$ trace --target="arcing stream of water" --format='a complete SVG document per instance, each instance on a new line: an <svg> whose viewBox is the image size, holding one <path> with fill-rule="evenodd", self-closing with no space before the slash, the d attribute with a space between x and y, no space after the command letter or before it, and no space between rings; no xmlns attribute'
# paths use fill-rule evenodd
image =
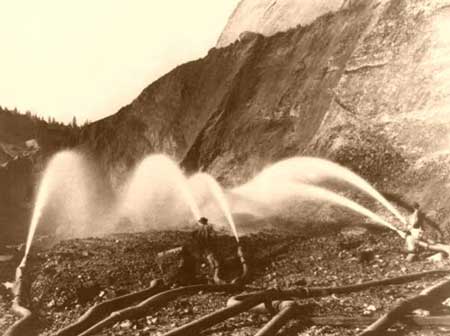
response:
<svg viewBox="0 0 450 336"><path fill-rule="evenodd" d="M286 183L282 184L278 183L274 183L269 187L267 184L265 193L261 193L259 188L252 192L248 187L243 195L254 201L264 204L268 207L273 207L278 208L282 204L292 200L301 201L311 201L321 203L325 202L346 208L371 219L377 224L390 229L400 234L403 234L398 229L371 211L357 203L343 196L329 190L320 187L302 183Z"/></svg>
<svg viewBox="0 0 450 336"><path fill-rule="evenodd" d="M43 214L44 209L48 204L50 196L60 193L61 185L68 184L78 184L73 187L78 188L83 184L83 181L74 181L71 172L76 172L75 176L78 180L85 178L82 174L83 167L82 156L74 151L63 151L54 155L49 162L45 170L41 181L39 187L33 211L28 234L26 244L24 259L25 260L29 253L38 224ZM85 199L87 195L81 194L79 198ZM72 195L60 195L60 198L69 197ZM68 176L69 174L72 180L68 181Z"/></svg>
<svg viewBox="0 0 450 336"><path fill-rule="evenodd" d="M21 318L6 331L5 335L22 335L27 334L24 327L32 320L33 316L32 312L22 304L29 295L27 286L24 285L26 276L25 272L27 261L38 225L51 196L55 194L64 183L74 182L61 178L66 176L66 172L74 172L82 171L80 157L76 152L70 151L63 151L54 155L48 163L38 189L27 238L24 256L20 264L16 269L14 285L11 287L14 297L11 310L21 317ZM68 195L61 195L63 197Z"/></svg>
<svg viewBox="0 0 450 336"><path fill-rule="evenodd" d="M128 182L120 202L119 207L123 208L125 212L141 213L147 211L155 195L162 193L171 193L176 195L180 195L183 201L188 207L195 221L197 221L201 216L200 210L187 183L187 179L177 164L167 156L159 154L149 155L140 162L132 174ZM152 209L155 211L168 211L169 206L166 204L164 209Z"/></svg>
<svg viewBox="0 0 450 336"><path fill-rule="evenodd" d="M387 209L404 224L406 224L405 218L400 214L398 210L394 207L373 187L364 179L350 170L335 163L324 159L309 157L295 157L280 161L267 167L252 180L240 187L235 191L244 190L249 187L254 190L256 184L260 185L263 190L264 185L270 181L276 181L280 183L286 182L293 183L297 182L299 183L318 184L327 180L344 181L373 197Z"/></svg>
<svg viewBox="0 0 450 336"><path fill-rule="evenodd" d="M255 203L260 207L272 208L281 207L283 202L294 199L311 200L336 204L352 210L371 219L375 222L397 232L401 232L395 227L361 205L329 190L313 185L328 179L343 180L371 195L375 198L399 218L404 219L380 194L363 179L351 171L332 162L321 159L305 157L283 160L265 169L252 180L245 184L232 190L232 192ZM149 156L143 159L133 172L119 203L119 207L131 209L137 213L146 211L152 201L152 195L170 191L176 195L181 195L182 202L187 205L194 219L198 220L201 216L201 211L185 176L177 164L167 156L158 154ZM64 183L62 171L82 169L80 154L70 151L64 151L55 155L49 163L44 173L37 196L28 235L24 260L29 252L38 223L51 194L56 192L60 184ZM226 197L222 189L215 179L206 173L197 173L196 177L206 182L210 193L214 196L230 226L235 238L239 243L239 237L232 213ZM164 202L163 209L154 209L166 212L169 205ZM83 179L83 174L74 176L78 179ZM159 187L170 188L163 190Z"/></svg>
<svg viewBox="0 0 450 336"><path fill-rule="evenodd" d="M237 230L228 202L224 193L221 187L215 179L210 175L206 173L199 173L195 175L201 179L205 180L212 194L218 203L221 209L231 228L233 234L237 242L239 243L239 236Z"/></svg>

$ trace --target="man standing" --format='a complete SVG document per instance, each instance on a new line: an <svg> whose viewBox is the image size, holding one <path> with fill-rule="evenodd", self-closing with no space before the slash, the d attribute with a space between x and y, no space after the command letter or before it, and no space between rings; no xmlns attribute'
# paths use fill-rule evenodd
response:
<svg viewBox="0 0 450 336"><path fill-rule="evenodd" d="M408 229L407 234L405 238L406 243L406 247L408 254L406 260L410 262L415 261L417 254L416 256L418 246L417 241L422 237L423 231L423 215L421 211L418 203L414 203L413 207L414 207L413 213L408 217Z"/></svg>
<svg viewBox="0 0 450 336"><path fill-rule="evenodd" d="M218 260L216 256L217 255L216 240L216 233L213 228L208 222L208 218L202 217L196 222L201 226L193 232L194 241L197 246L200 258L205 257L213 273L213 278L215 283L222 283L219 277L219 269L220 265Z"/></svg>
<svg viewBox="0 0 450 336"><path fill-rule="evenodd" d="M215 252L215 242L216 234L212 226L208 222L208 218L202 217L198 220L199 228L193 232L193 236L194 240L197 244L200 251L206 254Z"/></svg>
<svg viewBox="0 0 450 336"><path fill-rule="evenodd" d="M208 222L207 218L203 217L196 222L196 226L192 234L192 238L182 246L158 254L158 263L162 271L166 264L170 264L176 257L179 261L175 271L168 276L168 282L183 285L198 283L201 279L197 275L198 267L202 260L206 259L213 273L214 281L218 276L219 268L219 264L215 256L216 250L216 234L212 226Z"/></svg>

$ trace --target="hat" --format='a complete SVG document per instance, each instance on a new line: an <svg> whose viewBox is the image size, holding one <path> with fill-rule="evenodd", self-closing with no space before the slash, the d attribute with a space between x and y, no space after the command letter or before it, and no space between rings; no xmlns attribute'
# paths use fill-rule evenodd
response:
<svg viewBox="0 0 450 336"><path fill-rule="evenodd" d="M206 225L208 223L208 219L206 217L202 217L199 219L199 223Z"/></svg>

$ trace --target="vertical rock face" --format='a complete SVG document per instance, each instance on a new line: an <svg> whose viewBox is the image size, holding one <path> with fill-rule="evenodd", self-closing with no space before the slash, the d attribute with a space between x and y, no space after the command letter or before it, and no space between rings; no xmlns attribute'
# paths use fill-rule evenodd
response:
<svg viewBox="0 0 450 336"><path fill-rule="evenodd" d="M343 7L347 1L343 0L242 0L230 18L226 26L217 43L217 47L224 47L236 41L240 36L240 34L248 31L262 34L268 36L294 28L298 25L307 25L311 23L320 16L332 12L336 11Z"/></svg>
<svg viewBox="0 0 450 336"><path fill-rule="evenodd" d="M229 186L240 183L252 176L267 164L292 155L311 155L330 158L355 170L383 189L405 193L407 198L417 200L426 207L436 210L435 219L447 224L450 211L450 121L450 40L449 36L450 0L388 0L382 1L369 0L344 3L313 1L317 5L333 5L328 14L316 18L312 23L267 37L259 34L245 34L243 39L224 48L212 49L205 58L180 66L145 89L138 98L115 115L93 124L85 130L81 140L83 148L93 151L114 178L127 171L146 154L157 152L169 153L182 163L187 170L207 170ZM222 37L222 42L245 6L261 5L254 18L262 28L264 21L258 11L267 12L267 1L244 1L236 11ZM274 6L301 2L273 1Z"/></svg>
<svg viewBox="0 0 450 336"><path fill-rule="evenodd" d="M185 157L183 162L193 170L207 169L222 180L232 184L239 183L255 174L265 165L288 156L304 154L325 156L358 169L359 160L345 160L348 154L344 151L354 145L347 139L356 135L352 132L367 134L361 137L378 143L397 162L400 155L384 138L375 140L371 133L363 129L364 122L357 124L358 119L346 110L330 115L330 111L339 99L334 92L344 76L347 64L362 41L378 20L383 7L376 1L366 1L358 6L321 17L308 27L301 27L269 37L260 37L234 45L228 48L245 48L251 54L233 82L232 89L219 113L211 119ZM391 172L381 166L372 166L370 170L356 169L374 178ZM354 152L355 156L366 157L369 153ZM369 154L379 156L378 151Z"/></svg>
<svg viewBox="0 0 450 336"><path fill-rule="evenodd" d="M180 66L148 87L130 104L114 115L93 124L84 131L81 140L84 147L94 152L104 165L113 167L113 176L126 172L145 155L154 152L167 152L193 170L207 169L228 182L236 182L253 174L268 162L300 153L326 156L351 164L353 169L364 171L376 179L405 168L396 166L390 171L386 162L398 162L445 149L448 141L448 84L450 80L447 70L449 41L447 32L448 12L447 1L430 1L425 4L417 0L379 1L351 1L348 8L322 16L306 27L300 27L269 37L251 34L242 41L220 49L212 49L205 58ZM430 129L440 137L433 137L426 132L416 133L417 128ZM348 4L325 2L336 9ZM278 7L292 3L287 0L273 3ZM252 3L243 0L236 12ZM315 7L326 3L314 0ZM351 148L350 153L343 152L341 148ZM382 150L372 147L376 143Z"/></svg>
<svg viewBox="0 0 450 336"><path fill-rule="evenodd" d="M449 158L450 134L450 89L449 57L450 39L448 33L450 18L449 1L431 1L427 2L402 0L386 2L376 8L371 22L346 63L339 81L333 91L334 98L315 137L314 150L337 147L337 141L349 143L354 149L348 160L358 159L362 171L373 169L374 163L380 167L380 173L386 174L394 157L391 150L401 154L404 161L403 169L393 168L398 172L393 171L401 180L404 191L417 200L428 202L421 190L414 190L420 185L426 189L448 173L447 162ZM385 147L377 148L375 144L380 147L379 138L384 138ZM441 189L438 194L447 195L449 190ZM354 137L359 132L359 138L350 139L350 133ZM373 145L366 143L372 138ZM432 171L441 177L431 174ZM369 156L377 159L369 160ZM392 183L385 183L391 187ZM378 180L383 181L379 175Z"/></svg>

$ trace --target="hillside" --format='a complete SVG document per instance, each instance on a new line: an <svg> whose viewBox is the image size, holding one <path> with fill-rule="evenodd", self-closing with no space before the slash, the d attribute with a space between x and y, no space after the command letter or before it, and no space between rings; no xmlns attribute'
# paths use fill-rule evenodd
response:
<svg viewBox="0 0 450 336"><path fill-rule="evenodd" d="M368 224L336 211L326 218L320 216L332 207L326 201L311 210L307 208L285 225L279 218L254 219L244 211L234 216L239 230L237 255L235 238L218 230L212 241L204 237L204 226L192 235L193 226L184 231L174 224L178 216L178 196L184 196L183 205L194 203L182 186L177 169L149 160L125 188L118 190L132 169L148 154L164 152L175 158L187 174L205 170L226 187L240 185L275 161L294 156L324 157L352 169L407 210L413 201L419 202L429 218L441 227L446 244L450 239L450 0L351 0L343 1L241 0L217 44L204 58L181 65L144 89L138 97L115 114L80 129L57 128L24 116L0 114L0 189L8 191L0 196L0 253L0 315L0 333L19 319L10 310L11 294L5 287L13 278L24 251L1 241L24 239L34 187L48 155L60 148L75 147L78 153L65 152L48 186L46 204L61 214L54 221L66 225L69 238L52 245L54 229L45 214L38 223L52 235L35 237L20 284L29 282L31 298L27 304L38 317L28 325L30 334L51 335L79 320L59 335L75 333L106 335L172 335L176 328L201 317L205 326L188 334L233 335L255 335L281 309L274 326L286 323L279 335L359 335L367 325L397 307L396 324L386 323L386 334L435 336L449 331L450 306L439 286L424 292L448 275L450 260L431 251L416 251L417 261L407 262L404 239L391 232L331 224ZM269 174L277 188L269 194L264 183L251 190L270 200L270 207L297 205L279 196L278 191L305 195L302 205L321 200L318 189L307 185L296 186L274 179L285 175ZM177 288L189 274L188 283L210 284L213 271L228 281L242 272L249 287L215 287ZM244 301L222 311L231 295L269 289L269 300ZM147 288L153 279L164 279L170 292L154 296L154 291L120 296ZM216 318L229 315L263 301L264 314L245 311L215 326ZM296 300L294 311L268 305L275 298ZM133 227L132 210L151 213L142 217L145 225ZM109 229L114 233L99 237L79 237L79 231L91 235ZM247 219L259 229L252 232L239 224ZM215 250L221 263L211 263L210 249ZM168 196L157 189L166 187L179 194ZM437 290L439 298L428 303L427 295ZM321 170L306 172L313 178L321 174ZM217 224L210 212L204 211L213 223ZM209 211L202 199L197 205ZM434 238L426 227L425 238ZM414 274L427 269L435 273ZM174 276L181 265L184 272ZM415 301L404 300L419 295ZM376 280L392 279L381 284Z"/></svg>
<svg viewBox="0 0 450 336"><path fill-rule="evenodd" d="M166 232L162 231L109 236L102 239L95 238L66 240L47 250L37 249L31 261L33 309L39 312L41 318L35 326L36 335L55 335L56 331L73 323L84 313L95 305L123 294L145 289L153 279L165 277L155 261L157 253L184 243L189 240L190 232ZM404 265L401 239L391 234L356 234L331 232L324 237L306 237L298 234L275 231L251 235L243 238L252 275L250 281L251 288L299 289L306 285L311 287L342 286L429 270L449 268L449 260L437 264L428 262L425 258L413 264ZM287 336L315 336L358 335L367 323L364 319L372 320L387 312L399 301L419 294L425 288L442 281L442 276L429 275L409 283L376 287L364 291L320 297L307 300L297 300L303 309L278 335ZM97 332L99 336L114 335L130 336L143 335L163 335L173 329L225 307L232 293L210 293L206 291L197 291L189 295L184 295L163 303L155 309L149 308L144 317L126 319ZM244 312L202 333L214 336L242 336L255 335L270 319L272 315ZM434 336L445 334L446 327L403 325L399 323L392 327L385 335ZM226 275L238 271L233 249L234 243L230 236L220 236L220 255L227 260ZM0 290L0 333L6 330L17 318L9 312L10 294ZM15 252L13 260L0 264L0 281L8 281L22 255ZM450 308L436 303L432 309L432 314L441 315L449 314ZM361 260L364 251L374 251L373 257L366 261ZM353 318L360 323L346 325L339 318ZM207 266L198 275L201 280L208 272ZM321 322L308 320L313 316L323 318Z"/></svg>
<svg viewBox="0 0 450 336"><path fill-rule="evenodd" d="M267 37L252 33L224 48L212 48L206 57L178 67L146 88L135 100L117 113L86 128L81 137L82 147L95 154L101 164L109 170L109 177L116 185L128 170L146 154L154 152L169 153L179 160L188 171L206 170L227 185L234 185L247 179L269 163L289 156L305 154L329 158L345 165L366 177L381 189L400 194L407 200L416 200L424 204L426 210L446 227L448 213L448 177L449 92L450 75L448 71L450 43L446 29L450 14L448 1L430 1L425 4L416 0L374 1L352 1L350 7L319 17L308 26L300 26ZM238 16L244 0L231 18Z"/></svg>
<svg viewBox="0 0 450 336"><path fill-rule="evenodd" d="M0 231L0 243L19 237L23 239L26 233L31 209L31 204L38 179L48 157L53 153L61 148L73 146L76 142L78 130L55 122L47 122L28 113L23 115L17 111L0 108Z"/></svg>
<svg viewBox="0 0 450 336"><path fill-rule="evenodd" d="M243 0L238 5L232 15L218 40L216 47L225 47L239 39L241 33L248 32L254 32L269 36L279 32L286 31L299 25L304 26L312 23L314 20L323 15L347 7L348 0L322 0L308 1L286 0L281 1L277 0Z"/></svg>

